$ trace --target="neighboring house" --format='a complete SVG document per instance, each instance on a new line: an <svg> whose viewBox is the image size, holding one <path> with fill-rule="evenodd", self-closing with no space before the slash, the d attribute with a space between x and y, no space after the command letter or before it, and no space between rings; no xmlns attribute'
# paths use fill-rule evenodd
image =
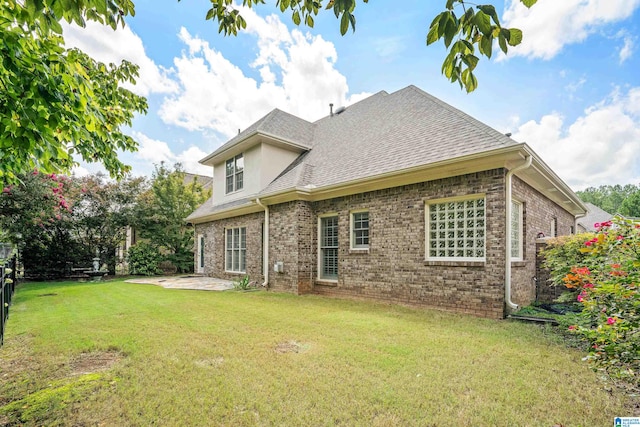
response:
<svg viewBox="0 0 640 427"><path fill-rule="evenodd" d="M275 109L200 162L214 168L213 197L186 219L196 226L196 272L231 280L245 275L275 291L363 298L437 308L500 319L517 304L529 304L535 297L535 246L537 234L569 234L575 225L575 217L585 213L585 206L568 186L524 143L519 143L413 86L389 94L383 91L312 123Z"/></svg>
<svg viewBox="0 0 640 427"><path fill-rule="evenodd" d="M128 265L125 259L127 250L138 242L139 238L139 234L137 228L130 226L126 226L126 235L125 239L117 249L116 247L116 258L118 261L116 267L116 274L128 274ZM206 189L212 189L213 185L213 176L208 176L188 173L184 172L184 176L183 183L186 185L191 184L195 179L199 183Z"/></svg>
<svg viewBox="0 0 640 427"><path fill-rule="evenodd" d="M576 229L578 233L585 232L593 232L597 230L594 224L598 223L602 223L611 220L614 216L595 205L586 201L585 205L587 209L587 212L585 216L577 220L577 227Z"/></svg>

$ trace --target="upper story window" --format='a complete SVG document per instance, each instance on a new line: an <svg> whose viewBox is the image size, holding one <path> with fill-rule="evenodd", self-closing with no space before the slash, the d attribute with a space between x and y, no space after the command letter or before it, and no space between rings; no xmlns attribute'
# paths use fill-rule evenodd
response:
<svg viewBox="0 0 640 427"><path fill-rule="evenodd" d="M429 201L426 206L427 234L427 258L435 260L470 261L485 261L485 199L482 195L463 199L451 199L439 201Z"/></svg>
<svg viewBox="0 0 640 427"><path fill-rule="evenodd" d="M243 155L242 153L226 161L226 194L231 193L243 189L243 176L244 162Z"/></svg>

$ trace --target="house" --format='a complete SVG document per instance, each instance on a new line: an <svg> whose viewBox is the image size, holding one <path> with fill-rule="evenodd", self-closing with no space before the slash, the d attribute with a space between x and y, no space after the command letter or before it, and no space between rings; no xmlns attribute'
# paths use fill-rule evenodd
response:
<svg viewBox="0 0 640 427"><path fill-rule="evenodd" d="M587 212L585 216L578 219L577 222L577 227L576 229L578 233L585 232L593 232L597 230L594 224L598 223L602 223L611 220L614 216L597 206L591 203L586 202L585 205L587 209Z"/></svg>
<svg viewBox="0 0 640 427"><path fill-rule="evenodd" d="M412 85L392 94L382 91L346 108L342 108L313 123L275 109L200 161L214 168L213 197L186 219L195 226L196 240L195 260L197 272L229 280L247 275L272 290L297 293L363 298L436 308L499 319L518 305L530 303L535 297L535 243L537 234L569 234L574 230L576 217L585 214L585 206L568 186L524 143L519 143Z"/></svg>

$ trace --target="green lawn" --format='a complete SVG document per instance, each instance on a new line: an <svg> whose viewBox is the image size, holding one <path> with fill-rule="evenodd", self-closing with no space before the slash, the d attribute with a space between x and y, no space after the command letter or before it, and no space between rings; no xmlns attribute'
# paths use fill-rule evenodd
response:
<svg viewBox="0 0 640 427"><path fill-rule="evenodd" d="M583 426L612 425L614 416L630 416L622 398L605 391L575 350L568 349L538 326L372 303L262 292L217 292L170 290L159 287L118 282L78 283L32 283L19 286L11 311L4 348L0 348L0 425L121 425L142 426L241 425L488 426Z"/></svg>

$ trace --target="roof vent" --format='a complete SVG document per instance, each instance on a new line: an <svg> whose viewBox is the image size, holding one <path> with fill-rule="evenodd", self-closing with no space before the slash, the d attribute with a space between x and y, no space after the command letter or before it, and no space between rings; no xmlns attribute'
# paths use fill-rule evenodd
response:
<svg viewBox="0 0 640 427"><path fill-rule="evenodd" d="M346 107L342 106L338 108L337 109L335 113L336 115L340 114L346 110Z"/></svg>
<svg viewBox="0 0 640 427"><path fill-rule="evenodd" d="M506 138L507 137L511 137L512 135L512 134L510 131L509 133L505 133Z"/></svg>
<svg viewBox="0 0 640 427"><path fill-rule="evenodd" d="M332 118L334 114L333 111L333 105L335 104L331 103L329 104L330 108L330 115Z"/></svg>

